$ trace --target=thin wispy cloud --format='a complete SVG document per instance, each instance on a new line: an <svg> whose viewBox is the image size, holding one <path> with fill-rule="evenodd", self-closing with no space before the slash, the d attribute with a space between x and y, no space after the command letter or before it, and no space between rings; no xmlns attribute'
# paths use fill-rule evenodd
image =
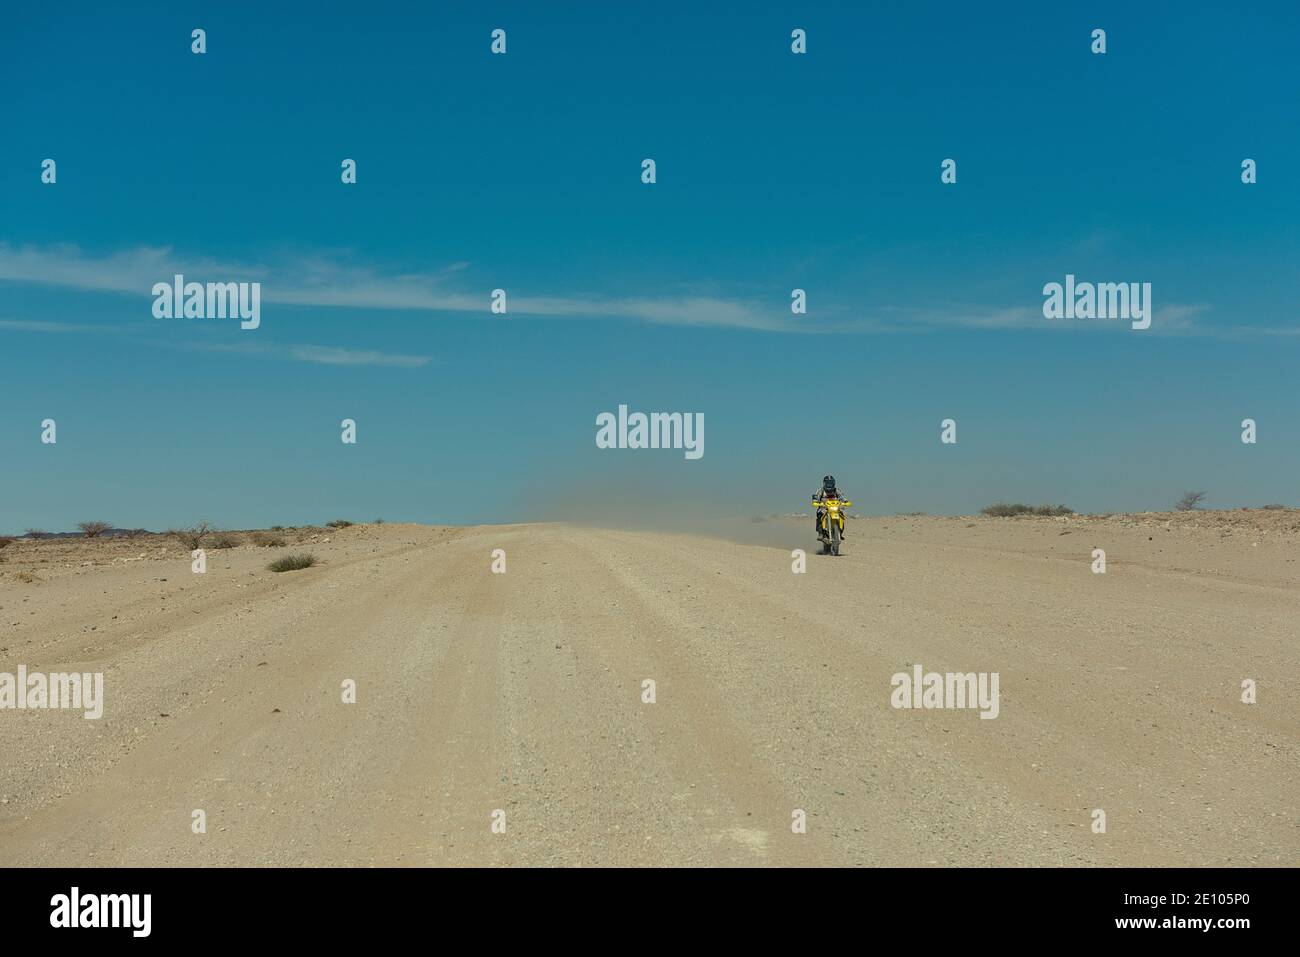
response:
<svg viewBox="0 0 1300 957"><path fill-rule="evenodd" d="M434 360L428 356L387 353L371 350L360 350L311 344L284 344L261 341L254 341L245 338L235 341L207 341L163 342L162 346L192 351L224 353L336 366L372 366L402 368L420 368Z"/></svg>
<svg viewBox="0 0 1300 957"><path fill-rule="evenodd" d="M965 305L949 305L925 309L914 307L887 307L880 310L887 331L898 331L901 327L919 331L958 328L970 330L1051 332L1055 331L1092 332L1131 332L1128 320L1088 319L1045 319L1040 304L1010 308L975 308ZM1172 304L1157 306L1150 330L1142 330L1143 335L1233 335L1245 329L1238 326L1222 328L1196 324L1193 319L1210 311L1209 304ZM1258 326L1255 331L1262 334L1272 331Z"/></svg>
<svg viewBox="0 0 1300 957"><path fill-rule="evenodd" d="M72 323L56 321L30 320L11 320L5 319L0 321L0 330L59 334L60 333L100 333L118 331L116 327L83 323Z"/></svg>
<svg viewBox="0 0 1300 957"><path fill-rule="evenodd" d="M434 361L428 356L388 353L372 350L360 350L313 344L286 344L245 338L235 341L201 340L173 341L140 334L138 330L119 326L37 320L6 320L0 320L0 331L26 332L56 334L126 334L134 339L160 348L219 353L224 353L336 366L371 366L401 368L420 368Z"/></svg>
<svg viewBox="0 0 1300 957"><path fill-rule="evenodd" d="M71 244L42 247L0 244L0 280L83 290L148 296L154 284L181 274L191 281L261 281L263 302L303 307L482 314L489 306L487 291L466 292L463 288L464 261L428 272L386 272L324 256L287 256L273 266L182 255L167 247L140 247L99 256L89 255ZM1092 331L1117 327L1114 323L1044 320L1039 302L1007 308L952 305L854 307L842 304L823 304L815 316L793 316L786 303L706 295L616 296L589 295L554 296L517 293L508 298L510 316L583 319L620 319L672 326L802 333L916 333L947 329L1053 331ZM1242 335L1245 327L1216 328L1198 325L1192 319L1209 311L1208 304L1167 304L1157 308L1151 332L1166 335ZM378 353L331 353L327 347L309 347L294 358L325 364L413 364L418 357L393 357ZM1249 334L1290 334L1287 329L1255 326Z"/></svg>
<svg viewBox="0 0 1300 957"><path fill-rule="evenodd" d="M328 365L361 366L383 366L407 368L414 368L426 365L431 361L429 357L382 353L368 350L351 350L343 348L308 345L287 346L289 356L299 361Z"/></svg>
<svg viewBox="0 0 1300 957"><path fill-rule="evenodd" d="M386 274L318 256L289 258L275 266L219 261L204 257L185 257L166 247L141 247L104 256L88 256L75 246L16 247L0 244L0 280L66 287L81 290L148 295L154 284L180 274L193 281L261 281L263 302L324 308L482 313L488 309L487 290L473 293L451 288L449 282L467 266L460 262L434 272ZM628 318L654 323L690 326L705 325L778 331L795 324L781 319L778 306L768 310L740 301L698 296L632 297L556 297L519 295L508 298L510 315L587 318Z"/></svg>
<svg viewBox="0 0 1300 957"><path fill-rule="evenodd" d="M400 368L420 368L434 361L428 356L387 353L371 350L360 350L311 344L283 344L258 340L254 342L245 337L235 341L224 340L173 342L159 343L165 347L193 351L237 354L243 356L268 358L335 366L370 366Z"/></svg>
<svg viewBox="0 0 1300 957"><path fill-rule="evenodd" d="M97 257L87 256L76 245L62 244L45 247L0 245L0 281L28 282L89 291L102 291L147 295L153 283L170 278L174 273L187 270L196 273L220 272L232 267L204 257L177 258L169 247L137 247ZM244 265L238 267L256 281L264 270Z"/></svg>

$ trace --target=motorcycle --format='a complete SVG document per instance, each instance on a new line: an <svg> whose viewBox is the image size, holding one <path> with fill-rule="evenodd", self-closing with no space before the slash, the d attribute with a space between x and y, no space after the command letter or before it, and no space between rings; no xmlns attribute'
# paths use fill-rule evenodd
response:
<svg viewBox="0 0 1300 957"><path fill-rule="evenodd" d="M831 499L820 501L813 499L812 504L822 512L819 522L819 539L823 546L822 554L839 555L845 520L843 509L852 505L852 501Z"/></svg>

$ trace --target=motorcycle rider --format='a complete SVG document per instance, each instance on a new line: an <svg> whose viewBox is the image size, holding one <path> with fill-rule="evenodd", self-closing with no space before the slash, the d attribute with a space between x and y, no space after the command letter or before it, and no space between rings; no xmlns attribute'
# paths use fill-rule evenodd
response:
<svg viewBox="0 0 1300 957"><path fill-rule="evenodd" d="M822 481L822 487L813 494L812 499L815 503L829 499L842 500L846 498L837 487L835 478L831 475L825 475ZM815 518L815 529L819 539L821 534L821 520L826 510L822 508L817 508ZM845 537L841 530L841 538Z"/></svg>

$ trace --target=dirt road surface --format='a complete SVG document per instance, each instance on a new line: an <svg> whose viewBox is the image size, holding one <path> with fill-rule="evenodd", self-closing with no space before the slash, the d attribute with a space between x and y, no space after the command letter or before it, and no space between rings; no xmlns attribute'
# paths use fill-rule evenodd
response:
<svg viewBox="0 0 1300 957"><path fill-rule="evenodd" d="M0 865L1295 865L1300 862L1300 540L1294 531L1110 521L898 518L852 522L842 558L816 556L803 522L769 522L747 534L761 543L549 524L468 528L380 525L317 533L301 546L322 560L317 567L275 575L264 567L280 550L246 546L209 552L205 575L175 543L102 542L19 542L8 548L0 577L0 670L104 672L104 717L89 721L76 711L0 709ZM891 676L919 664L927 671L999 673L1000 713L891 708ZM794 547L808 548L806 573L792 572ZM1091 572L1095 547L1107 549L1107 573ZM1258 703L1241 702L1243 680L1258 682ZM506 573L492 573L493 549L505 550ZM194 811L204 811L207 833L193 833ZM342 701L347 679L356 682L356 704ZM1096 809L1105 812L1106 833L1093 833ZM495 811L504 811L505 833L493 833ZM791 829L802 810L807 833Z"/></svg>

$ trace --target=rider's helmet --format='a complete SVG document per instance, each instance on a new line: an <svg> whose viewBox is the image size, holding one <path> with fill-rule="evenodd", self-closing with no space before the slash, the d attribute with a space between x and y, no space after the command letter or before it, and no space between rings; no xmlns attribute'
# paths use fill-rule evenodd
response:
<svg viewBox="0 0 1300 957"><path fill-rule="evenodd" d="M829 492L835 490L836 484L834 477L830 475L826 475L823 479L823 490Z"/></svg>

